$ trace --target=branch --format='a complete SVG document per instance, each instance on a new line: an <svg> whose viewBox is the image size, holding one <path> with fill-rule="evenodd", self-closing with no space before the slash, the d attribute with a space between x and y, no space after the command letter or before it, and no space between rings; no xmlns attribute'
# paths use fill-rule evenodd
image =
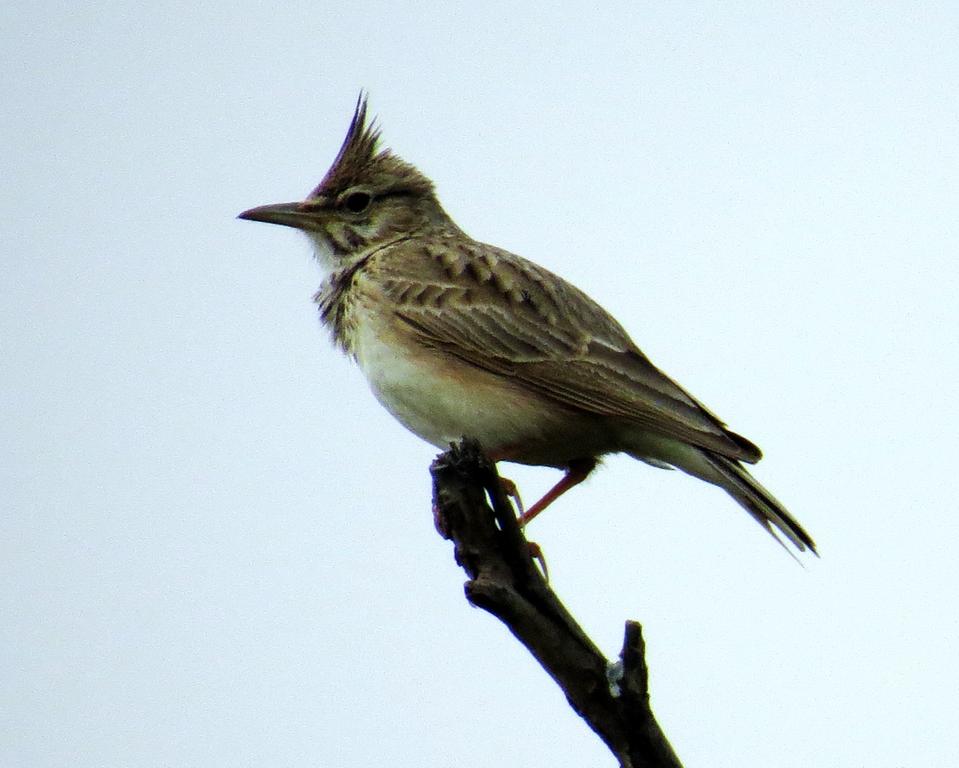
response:
<svg viewBox="0 0 959 768"><path fill-rule="evenodd" d="M456 560L470 578L465 587L467 600L501 619L564 691L569 703L607 745L624 768L683 768L650 709L644 639L639 622L627 622L621 658L611 665L567 611L535 565L527 542L504 492L496 469L474 441L466 439L438 457L431 467L435 521L440 535L454 542Z"/></svg>

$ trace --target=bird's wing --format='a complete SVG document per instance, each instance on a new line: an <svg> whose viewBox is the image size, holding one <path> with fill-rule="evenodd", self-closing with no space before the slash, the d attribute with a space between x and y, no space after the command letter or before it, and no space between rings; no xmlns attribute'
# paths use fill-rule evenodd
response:
<svg viewBox="0 0 959 768"><path fill-rule="evenodd" d="M377 281L390 297L398 315L419 342L483 369L513 379L550 400L586 413L632 421L653 433L703 447L730 458L754 463L762 456L755 445L726 429L721 421L651 363L607 312L574 286L534 264L500 249L479 245L459 247L457 259L445 248L435 248L432 261L409 269L386 258L379 263Z"/></svg>

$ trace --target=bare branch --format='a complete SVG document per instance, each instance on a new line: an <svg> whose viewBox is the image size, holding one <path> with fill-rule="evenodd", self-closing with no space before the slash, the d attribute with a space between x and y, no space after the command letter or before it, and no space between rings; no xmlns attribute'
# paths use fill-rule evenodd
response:
<svg viewBox="0 0 959 768"><path fill-rule="evenodd" d="M605 742L624 768L682 768L680 763L650 710L644 640L639 622L628 622L619 661L611 664L575 621L555 595L531 557L531 545L525 540L494 466L474 441L465 439L437 458L431 467L434 484L434 513L438 532L454 542L456 561L471 577L464 587L468 601L501 619L563 690L571 706Z"/></svg>

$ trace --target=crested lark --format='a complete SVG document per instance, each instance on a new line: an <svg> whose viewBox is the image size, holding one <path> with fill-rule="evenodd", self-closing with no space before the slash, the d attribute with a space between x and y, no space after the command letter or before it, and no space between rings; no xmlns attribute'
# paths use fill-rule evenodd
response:
<svg viewBox="0 0 959 768"><path fill-rule="evenodd" d="M800 550L816 550L812 539L780 503L747 472L740 462L755 463L762 457L757 445L738 435L650 362L615 319L577 288L542 267L504 250L473 240L456 225L440 205L430 179L389 151L377 149L379 131L366 123L366 100L361 96L340 153L321 183L301 202L261 206L241 213L240 218L299 228L309 235L328 275L316 297L323 323L330 329L335 343L357 361L382 405L412 432L441 449L466 434L478 440L492 459L565 469L564 478L522 516L525 522L589 474L603 455L621 451L652 466L678 469L724 489L775 538L774 526Z"/></svg>

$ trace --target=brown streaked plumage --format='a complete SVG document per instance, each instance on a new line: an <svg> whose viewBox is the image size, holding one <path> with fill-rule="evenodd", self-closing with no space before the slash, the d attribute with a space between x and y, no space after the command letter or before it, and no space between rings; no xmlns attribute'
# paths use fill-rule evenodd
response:
<svg viewBox="0 0 959 768"><path fill-rule="evenodd" d="M816 548L811 538L779 502L750 475L740 462L756 463L762 455L756 445L731 431L712 413L651 363L616 320L579 289L543 268L510 252L475 241L461 231L441 207L431 182L413 166L378 146L379 130L367 124L365 98L360 98L341 151L321 183L302 202L262 206L242 213L239 217L300 228L310 236L329 275L315 298L336 344L358 361L378 399L404 426L440 448L466 434L477 439L494 459L566 469L564 480L523 516L526 521L589 474L603 454L623 452L654 466L679 469L725 489L771 534L776 527L800 550Z"/></svg>

